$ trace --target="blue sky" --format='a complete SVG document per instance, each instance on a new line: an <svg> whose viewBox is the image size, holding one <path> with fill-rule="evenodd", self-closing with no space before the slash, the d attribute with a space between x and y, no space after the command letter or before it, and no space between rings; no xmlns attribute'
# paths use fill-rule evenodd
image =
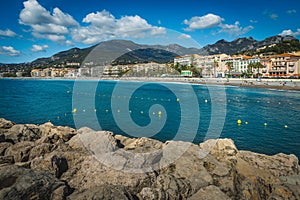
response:
<svg viewBox="0 0 300 200"><path fill-rule="evenodd" d="M293 0L278 1L262 0L243 1L239 0L187 0L183 1L145 0L53 0L15 0L13 1L3 1L0 10L1 15L0 28L0 63L9 63L30 62L37 58L50 56L60 51L69 49L73 47L88 47L103 41L113 39L128 39L139 43L160 44L177 43L187 47L194 46L199 48L208 44L212 44L221 39L231 41L239 37L252 37L258 41L274 35L292 35L300 39L300 2Z"/></svg>

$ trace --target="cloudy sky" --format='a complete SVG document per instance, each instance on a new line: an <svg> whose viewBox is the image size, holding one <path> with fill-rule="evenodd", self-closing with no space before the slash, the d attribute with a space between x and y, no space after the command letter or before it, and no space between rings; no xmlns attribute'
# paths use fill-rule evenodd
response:
<svg viewBox="0 0 300 200"><path fill-rule="evenodd" d="M176 43L186 46L202 47L208 44L212 44L221 39L231 41L239 37L252 37L258 41L274 35L292 35L300 39L300 2L295 0L276 1L266 0L244 0L187 0L183 1L149 0L50 0L15 0L13 1L3 1L0 10L1 15L0 28L0 63L30 62L37 58L50 56L57 52L75 47L88 47L103 41L113 39L129 39L141 43L159 44Z"/></svg>

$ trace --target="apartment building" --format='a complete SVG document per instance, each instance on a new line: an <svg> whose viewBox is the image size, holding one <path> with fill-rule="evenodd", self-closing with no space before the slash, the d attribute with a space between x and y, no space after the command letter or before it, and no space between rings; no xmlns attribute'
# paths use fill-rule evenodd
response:
<svg viewBox="0 0 300 200"><path fill-rule="evenodd" d="M292 76L298 77L300 74L300 56L295 55L291 54L279 54L269 58L270 66L269 64L268 76L273 77L294 77Z"/></svg>

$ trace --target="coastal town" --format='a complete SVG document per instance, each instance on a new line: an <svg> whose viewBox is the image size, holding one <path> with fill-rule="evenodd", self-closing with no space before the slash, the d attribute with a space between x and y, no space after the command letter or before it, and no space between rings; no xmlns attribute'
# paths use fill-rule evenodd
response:
<svg viewBox="0 0 300 200"><path fill-rule="evenodd" d="M31 77L61 77L68 78L91 77L119 77L123 76L136 77L192 77L215 78L222 78L226 77L237 78L251 78L255 77L268 78L299 78L300 72L300 52L295 52L265 56L257 56L235 55L231 56L226 54L208 55L205 56L197 54L193 54L175 57L173 63L157 63L153 62L123 65L109 65L103 66L93 65L93 63L66 63L67 67L61 66L58 68L46 68L32 69L30 73ZM21 71L16 76L21 76Z"/></svg>

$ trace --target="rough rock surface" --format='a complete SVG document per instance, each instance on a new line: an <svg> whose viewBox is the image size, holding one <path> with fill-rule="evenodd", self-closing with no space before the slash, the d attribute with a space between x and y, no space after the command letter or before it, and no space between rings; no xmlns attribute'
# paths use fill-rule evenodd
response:
<svg viewBox="0 0 300 200"><path fill-rule="evenodd" d="M300 171L297 157L293 155L278 154L271 156L245 151L240 151L235 147L234 142L230 139L209 140L197 145L185 142L175 141L162 142L147 138L129 138L106 131L94 131L88 128L82 128L77 131L68 127L57 127L50 123L39 125L26 125L16 124L4 119L0 119L0 199L130 199L146 199L151 200L162 199L250 199L300 199Z"/></svg>

